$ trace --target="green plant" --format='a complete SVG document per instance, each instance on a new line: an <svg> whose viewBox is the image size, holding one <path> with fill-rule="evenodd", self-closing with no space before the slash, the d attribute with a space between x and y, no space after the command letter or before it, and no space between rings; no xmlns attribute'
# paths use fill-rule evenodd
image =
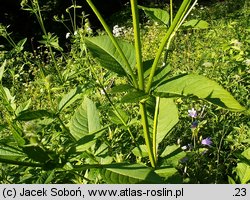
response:
<svg viewBox="0 0 250 200"><path fill-rule="evenodd" d="M163 61L167 63L162 67L158 66L163 52L169 49L172 39L197 1L184 0L169 27L166 34L161 41L159 48L154 59L143 62L142 58L140 34L138 11L137 0L131 0L131 6L133 22L134 38L134 46L115 38L107 25L98 11L95 7L91 0L86 0L99 19L108 35L91 38L86 38L86 45L92 54L99 62L102 66L118 74L127 78L128 84L116 86L113 90L127 93L120 101L124 103L139 103L141 122L143 129L147 155L149 156L151 166L155 169L159 168L158 162L159 156L162 152L157 148L163 139L178 121L178 113L177 108L173 100L177 97L198 97L223 108L235 111L245 111L246 109L239 104L230 94L215 82L199 75L193 74L185 74L170 78L167 76L171 69L167 59L167 54ZM161 19L161 17L167 17L172 20L172 13L170 17L165 11L157 9L142 7L149 15L165 24L167 18ZM104 94L109 98L108 93ZM121 116L118 111L118 116Z"/></svg>
<svg viewBox="0 0 250 200"><path fill-rule="evenodd" d="M50 62L39 63L41 71L39 79L36 83L42 91L42 95L33 94L34 103L28 98L24 101L17 102L13 91L8 89L1 81L7 70L8 61L4 61L0 68L0 95L3 121L0 125L0 131L5 134L0 141L0 162L22 166L19 168L10 168L20 173L12 182L41 183L61 183L65 181L73 183L175 183L183 181L176 168L186 154L178 145L166 142L166 138L179 120L179 114L177 105L180 98L201 99L214 104L222 108L241 112L246 111L230 94L215 82L205 77L194 74L184 74L172 77L170 76L171 66L169 52L172 40L197 1L184 0L178 12L173 16L173 2L170 1L170 13L158 9L141 7L145 12L168 28L154 59L144 61L142 55L142 47L141 43L137 0L130 0L131 5L134 35L134 45L125 41L115 38L91 0L86 0L92 8L106 30L108 36L88 37L87 29L77 29L74 15L72 18L72 33L77 30L77 34L71 38L74 43L69 59L61 50L56 36L46 32L39 9L38 1L33 1L28 9L35 13L44 32L43 45L49 49L49 54L52 59L56 49L63 55L54 58L51 62L56 66L66 64L67 68L62 72L56 68L56 75L60 74L59 81L53 77L55 72L49 69ZM1 176L6 183L9 178L2 170ZM197 133L193 133L193 142L198 143ZM195 27L198 21L192 21L187 26ZM87 50L89 50L97 60L91 60ZM97 90L101 90L102 96L97 94ZM92 99L99 104L99 110L97 107ZM74 0L73 9L77 8ZM108 70L103 70L100 65ZM102 111L101 116L98 110Z"/></svg>

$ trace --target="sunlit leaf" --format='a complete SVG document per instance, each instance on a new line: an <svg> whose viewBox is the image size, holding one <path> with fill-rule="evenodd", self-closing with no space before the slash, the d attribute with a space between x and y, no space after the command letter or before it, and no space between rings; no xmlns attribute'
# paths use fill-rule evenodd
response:
<svg viewBox="0 0 250 200"><path fill-rule="evenodd" d="M140 145L140 147L139 145L140 149L137 147L135 147L132 151L133 154L138 157L148 157L148 153L147 146L145 145Z"/></svg>
<svg viewBox="0 0 250 200"><path fill-rule="evenodd" d="M25 102L20 104L15 111L15 113L17 116L22 112L29 109L29 108L31 104L31 98Z"/></svg>
<svg viewBox="0 0 250 200"><path fill-rule="evenodd" d="M171 98L161 98L160 100L159 111L157 127L157 134L156 141L157 145L162 141L172 128L176 125L179 120L178 113L178 109L177 107Z"/></svg>
<svg viewBox="0 0 250 200"><path fill-rule="evenodd" d="M87 38L85 39L86 45L92 54L100 63L103 67L114 72L115 72L120 75L126 75L126 73L131 75L124 60L122 58L118 52L116 48L108 36L97 36L99 37ZM135 55L135 51L133 45L127 42L121 41L117 41L120 47L124 53L126 57L131 68L134 68L136 63Z"/></svg>
<svg viewBox="0 0 250 200"><path fill-rule="evenodd" d="M18 149L13 147L0 145L0 158L5 159L14 160L18 160L22 158L26 158L27 156L26 157L25 153L22 152L21 149Z"/></svg>
<svg viewBox="0 0 250 200"><path fill-rule="evenodd" d="M189 75L185 75L177 77L174 78L167 81L163 84L158 87L155 91L157 95L161 96L165 97L164 96L169 94L179 96L197 96L197 97L205 100L223 108L228 109L234 111L244 111L245 109L244 107L239 104L229 92L224 89L217 83L216 82L205 77L200 75L191 74Z"/></svg>
<svg viewBox="0 0 250 200"><path fill-rule="evenodd" d="M102 176L106 183L121 184L129 184L148 183L162 183L162 181L160 177L150 168L143 165L137 164L127 164L120 163L116 164L112 164L106 167L102 170Z"/></svg>
<svg viewBox="0 0 250 200"><path fill-rule="evenodd" d="M117 108L117 110L119 113L119 114L115 111L111 110L109 113L109 117L112 122L116 124L123 124L124 122L127 123L129 118L129 117L125 111L121 109Z"/></svg>
<svg viewBox="0 0 250 200"><path fill-rule="evenodd" d="M144 11L146 15L147 15L154 20L165 25L169 24L170 15L169 14L166 10L164 10L157 8L149 8L142 6L137 6Z"/></svg>
<svg viewBox="0 0 250 200"><path fill-rule="evenodd" d="M76 110L70 121L69 126L70 132L75 139L78 140L84 136L85 136L99 130L101 128L99 116L99 113L93 101L92 102L89 98L85 97L83 102L82 103Z"/></svg>
<svg viewBox="0 0 250 200"><path fill-rule="evenodd" d="M250 161L250 148L247 148L242 154L244 157Z"/></svg>
<svg viewBox="0 0 250 200"><path fill-rule="evenodd" d="M61 111L69 106L73 103L78 99L80 98L83 91L82 88L78 87L75 88L71 90L66 94L64 95L59 103L58 108L59 111Z"/></svg>
<svg viewBox="0 0 250 200"><path fill-rule="evenodd" d="M183 180L182 176L181 176L176 168L169 166L167 167L160 167L159 169L155 170L155 173L159 175L159 176L164 178L164 182L167 183L172 183L170 184L177 183L182 183L182 178Z"/></svg>
<svg viewBox="0 0 250 200"><path fill-rule="evenodd" d="M250 165L248 165L244 163L238 163L236 168L236 172L240 180L241 185L242 184L245 184L249 182L250 180Z"/></svg>
<svg viewBox="0 0 250 200"><path fill-rule="evenodd" d="M167 146L160 156L160 157L164 158L164 164L166 165L177 166L179 162L186 154L187 153L183 152L181 148L177 145L170 145L172 146Z"/></svg>
<svg viewBox="0 0 250 200"><path fill-rule="evenodd" d="M187 27L191 27L195 29L205 29L209 27L209 23L203 20L200 20L195 19L188 21L183 24L183 26Z"/></svg>

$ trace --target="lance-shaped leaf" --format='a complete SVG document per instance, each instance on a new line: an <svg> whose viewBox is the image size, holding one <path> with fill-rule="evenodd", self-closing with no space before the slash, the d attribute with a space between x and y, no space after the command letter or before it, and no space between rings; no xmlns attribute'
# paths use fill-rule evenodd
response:
<svg viewBox="0 0 250 200"><path fill-rule="evenodd" d="M99 130L100 130L101 127L99 118L99 114L97 109L93 101L92 102L89 98L85 97L83 102L82 103L76 110L70 121L69 126L70 132L75 139L78 140L84 136L88 135L89 134L94 133Z"/></svg>
<svg viewBox="0 0 250 200"><path fill-rule="evenodd" d="M86 38L85 41L87 47L95 58L99 61L102 66L107 69L117 73L117 74L122 75L130 74L125 61L122 58L114 45L108 36L97 36L99 37ZM117 41L125 56L126 57L131 68L134 68L136 63L135 55L135 51L133 45L127 42L121 41Z"/></svg>
<svg viewBox="0 0 250 200"><path fill-rule="evenodd" d="M187 75L176 77L172 78L174 79L169 79L168 81L161 85L155 90L155 94L161 96L165 96L169 94L179 96L177 95L186 96L197 96L197 97L205 100L223 108L228 109L234 111L244 111L245 109L244 107L239 104L229 92L224 89L217 83L216 82L205 77L200 75L190 74L191 75Z"/></svg>
<svg viewBox="0 0 250 200"><path fill-rule="evenodd" d="M169 22L170 17L168 12L165 10L164 10L157 8L149 8L141 6L137 6L144 11L146 15L147 15L154 20L165 25L167 25Z"/></svg>
<svg viewBox="0 0 250 200"><path fill-rule="evenodd" d="M103 169L101 174L106 183L119 184L129 184L148 183L162 183L162 181L160 177L150 168L146 166L138 164L127 164L120 163L116 164L112 164L108 166Z"/></svg>
<svg viewBox="0 0 250 200"><path fill-rule="evenodd" d="M177 107L171 98L161 98L160 100L159 111L157 127L157 132L156 141L157 145L162 141L169 132L176 124L179 120L178 113L178 109Z"/></svg>

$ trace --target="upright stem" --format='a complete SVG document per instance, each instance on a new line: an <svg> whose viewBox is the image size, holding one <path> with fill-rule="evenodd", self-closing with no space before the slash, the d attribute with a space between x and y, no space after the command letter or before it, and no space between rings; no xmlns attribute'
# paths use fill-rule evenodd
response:
<svg viewBox="0 0 250 200"><path fill-rule="evenodd" d="M76 1L74 0L74 17L73 15L74 19L74 33L77 29L76 24Z"/></svg>
<svg viewBox="0 0 250 200"><path fill-rule="evenodd" d="M184 0L175 17L172 24L171 25L168 30L165 37L163 39L158 50L152 66L148 82L146 89L146 92L149 92L150 90L154 75L159 61L163 51L164 51L165 46L169 39L170 38L174 35L178 28L182 20L186 10L190 4L192 0Z"/></svg>
<svg viewBox="0 0 250 200"><path fill-rule="evenodd" d="M131 0L131 5L132 15L133 23L134 35L135 49L136 55L136 59L138 74L139 88L140 90L144 90L144 84L143 67L142 61L141 44L140 36L139 21L139 17L137 4L137 0Z"/></svg>
<svg viewBox="0 0 250 200"><path fill-rule="evenodd" d="M155 168L156 166L156 162L153 151L152 142L150 137L149 126L147 116L146 107L145 102L140 102L140 107L142 122L143 127L144 137L148 152L150 162L152 167Z"/></svg>
<svg viewBox="0 0 250 200"><path fill-rule="evenodd" d="M35 4L36 7L35 10L36 8L38 12L37 13L37 18L42 30L45 36L46 35L47 37L47 32L44 25L41 13L40 8L38 1L35 1L36 6Z"/></svg>
<svg viewBox="0 0 250 200"><path fill-rule="evenodd" d="M159 109L160 101L160 97L156 97L156 102L155 111L154 118L153 133L153 152L155 161L157 162L157 129L158 121Z"/></svg>
<svg viewBox="0 0 250 200"><path fill-rule="evenodd" d="M170 26L172 24L173 20L173 4L172 0L170 0Z"/></svg>

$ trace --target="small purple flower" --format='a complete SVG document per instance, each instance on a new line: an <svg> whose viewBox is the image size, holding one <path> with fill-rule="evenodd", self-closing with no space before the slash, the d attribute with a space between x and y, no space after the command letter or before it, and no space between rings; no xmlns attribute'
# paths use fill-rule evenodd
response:
<svg viewBox="0 0 250 200"><path fill-rule="evenodd" d="M207 146L211 146L212 142L210 137L208 137L204 139L201 141L201 144Z"/></svg>
<svg viewBox="0 0 250 200"><path fill-rule="evenodd" d="M198 121L196 119L193 123L192 121L191 128L196 128L198 125Z"/></svg>
<svg viewBox="0 0 250 200"><path fill-rule="evenodd" d="M188 115L193 118L196 118L197 116L197 112L193 107L191 110L188 110L189 115L188 113Z"/></svg>

